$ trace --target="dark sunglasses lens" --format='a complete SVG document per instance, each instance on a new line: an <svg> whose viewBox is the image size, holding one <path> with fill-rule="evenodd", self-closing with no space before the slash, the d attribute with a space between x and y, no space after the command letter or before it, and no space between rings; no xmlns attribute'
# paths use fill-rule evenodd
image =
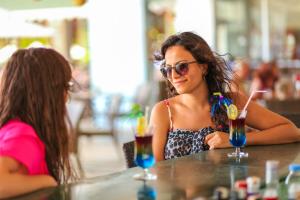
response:
<svg viewBox="0 0 300 200"><path fill-rule="evenodd" d="M176 73L182 76L182 75L186 75L188 71L188 63L180 63L175 66Z"/></svg>

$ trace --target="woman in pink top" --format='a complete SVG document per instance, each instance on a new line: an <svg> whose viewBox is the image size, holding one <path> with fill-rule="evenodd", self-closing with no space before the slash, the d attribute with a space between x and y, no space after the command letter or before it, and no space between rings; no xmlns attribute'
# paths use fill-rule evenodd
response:
<svg viewBox="0 0 300 200"><path fill-rule="evenodd" d="M65 58L53 49L41 48L20 49L12 55L4 69L1 79L0 86L0 198L5 198L15 196L46 187L56 186L58 184L67 182L73 176L68 155L68 139L66 118L66 109L65 104L71 84L71 67Z"/></svg>

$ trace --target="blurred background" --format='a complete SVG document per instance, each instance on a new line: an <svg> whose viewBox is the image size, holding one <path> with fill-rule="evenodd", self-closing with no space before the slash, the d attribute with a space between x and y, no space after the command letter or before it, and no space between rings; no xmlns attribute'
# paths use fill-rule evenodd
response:
<svg viewBox="0 0 300 200"><path fill-rule="evenodd" d="M270 91L263 96L255 96L255 100L274 111L287 116L300 114L300 1L294 0L126 0L0 0L0 67L2 68L9 57L17 48L40 47L51 47L63 54L73 66L73 76L81 84L81 90L73 94L68 104L69 113L75 129L73 137L74 145L74 161L84 176L89 177L111 173L126 169L124 158L121 148L123 143L133 139L133 132L128 114L132 105L137 102L143 109L147 106L151 107L157 102L167 97L164 88L164 81L160 75L158 66L154 66L152 58L153 53L158 50L163 40L171 34L182 31L194 31L203 37L215 52L226 55L224 59L237 75L234 79L240 86L239 91L244 92L247 96L252 89L264 89Z"/></svg>

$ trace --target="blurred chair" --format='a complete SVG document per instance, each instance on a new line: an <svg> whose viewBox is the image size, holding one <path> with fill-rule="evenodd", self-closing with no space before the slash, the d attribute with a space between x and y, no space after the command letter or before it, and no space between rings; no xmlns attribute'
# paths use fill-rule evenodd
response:
<svg viewBox="0 0 300 200"><path fill-rule="evenodd" d="M273 99L275 100L267 100L266 103L266 107L272 111L277 113L287 118L291 121L298 127L300 127L300 99L293 99L281 100L277 100Z"/></svg>
<svg viewBox="0 0 300 200"><path fill-rule="evenodd" d="M70 148L70 153L74 153L75 154L76 164L81 178L82 176L83 178L83 171L82 167L78 153L78 147L77 145L78 135L77 131L79 126L80 121L82 118L86 106L86 102L81 100L77 100L71 99L67 104L67 111L71 125L73 126L69 128Z"/></svg>
<svg viewBox="0 0 300 200"><path fill-rule="evenodd" d="M110 94L106 99L104 107L104 110L99 112L97 111L94 112L93 116L81 119L77 128L77 137L84 136L89 136L87 137L94 136L111 136L113 140L113 142L117 149L119 148L118 137L116 130L116 126L115 121L119 116L120 112L119 113L122 100L122 96L119 94ZM99 124L95 122L97 118L101 118L106 119L100 124ZM76 141L76 146L78 146L78 138Z"/></svg>
<svg viewBox="0 0 300 200"><path fill-rule="evenodd" d="M135 94L133 99L133 103L135 103L139 104L142 108L143 109L145 109L146 106L148 106L152 107L158 100L159 87L157 82L145 82L141 84L136 88Z"/></svg>
<svg viewBox="0 0 300 200"><path fill-rule="evenodd" d="M137 166L135 163L134 158L134 145L135 147L134 141L130 141L130 142L123 143L123 146L122 147L126 162L127 167L130 168Z"/></svg>
<svg viewBox="0 0 300 200"><path fill-rule="evenodd" d="M94 115L96 116L88 116L88 117L84 115L85 111L90 108L90 100L81 100L73 99L67 104L67 108L70 120L72 125L71 133L71 152L75 154L76 161L78 166L79 174L80 172L80 177L84 178L84 173L80 159L79 144L79 140L81 136L85 136L89 137L94 136L111 136L114 144L117 150L119 151L119 146L117 134L115 128L115 120L119 115L119 110L122 98L122 96L118 94L109 95L104 106L105 110L101 112L95 112ZM102 117L106 119L104 124L100 124L103 126L99 126L94 122L96 117Z"/></svg>
<svg viewBox="0 0 300 200"><path fill-rule="evenodd" d="M267 108L274 112L281 114L299 113L300 113L300 99L295 99L279 100L274 99L270 100L267 100L265 101L266 105Z"/></svg>

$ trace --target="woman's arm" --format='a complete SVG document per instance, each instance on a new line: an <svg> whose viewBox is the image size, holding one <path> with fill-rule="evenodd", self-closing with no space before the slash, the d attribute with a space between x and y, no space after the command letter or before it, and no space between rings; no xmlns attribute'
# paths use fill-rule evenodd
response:
<svg viewBox="0 0 300 200"><path fill-rule="evenodd" d="M158 102L153 108L151 113L150 124L154 127L153 144L152 142L153 151L156 161L159 161L164 160L164 148L166 143L168 130L169 130L169 119L167 107L164 102Z"/></svg>
<svg viewBox="0 0 300 200"><path fill-rule="evenodd" d="M20 163L14 159L9 157L0 157L0 199L16 196L36 190L43 188L48 187L56 186L57 184L53 177L46 175L29 175L25 174L27 171L25 167Z"/></svg>
<svg viewBox="0 0 300 200"><path fill-rule="evenodd" d="M267 109L261 106L254 102L250 102L250 103L247 109L246 124L247 125L258 130L258 131L246 133L247 141L246 145L253 145L274 144L291 143L300 141L300 129L295 126L292 122L282 116ZM219 148L225 148L231 146L229 142L229 134L217 131L213 133L206 136L205 141L210 147L210 149ZM242 109L246 103L248 98L243 95L239 94L234 96L235 101L238 107Z"/></svg>
<svg viewBox="0 0 300 200"><path fill-rule="evenodd" d="M247 133L247 145L264 144L276 144L296 142L300 141L300 130L290 121L282 116L267 109L261 106L254 102L250 102L247 111L246 124L251 127L256 129L259 131ZM238 104L241 106L245 105L247 98L241 94L239 97Z"/></svg>

